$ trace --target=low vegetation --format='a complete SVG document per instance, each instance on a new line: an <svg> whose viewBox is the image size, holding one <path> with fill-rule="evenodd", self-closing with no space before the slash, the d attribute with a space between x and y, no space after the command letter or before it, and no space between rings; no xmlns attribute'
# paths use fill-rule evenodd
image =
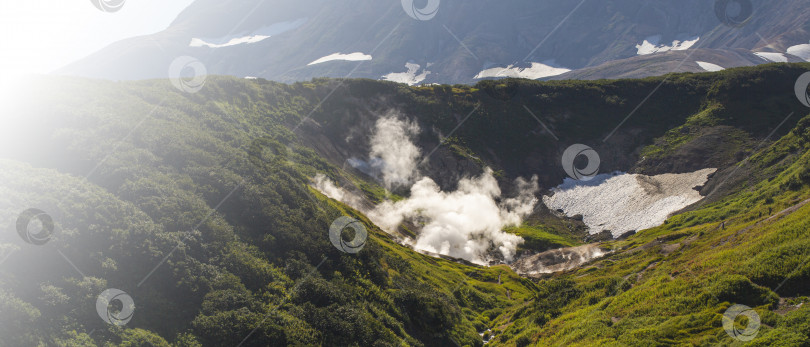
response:
<svg viewBox="0 0 810 347"><path fill-rule="evenodd" d="M542 82L521 80L484 81L476 85L413 87L378 81L318 79L293 85L211 76L198 94L183 94L161 80L124 83L53 77L32 81L38 100L23 100L14 139L4 139L0 164L0 219L5 227L0 243L7 260L0 264L0 336L6 345L114 346L315 345L364 346L438 345L482 346L482 334L494 345L708 345L737 343L722 329L721 316L733 303L753 307L763 322L753 345L809 345L810 312L806 306L810 280L810 207L802 203L810 197L810 118L792 94L793 81L809 64L773 65L704 74L684 74L639 80ZM494 169L503 183L537 174L545 188L559 183L565 174L559 166L559 152L573 142L591 143L603 156L604 170L653 172L681 157L695 158L675 170L715 164L720 170L705 202L670 218L665 224L605 245L615 252L582 267L536 280L519 277L507 266L479 267L421 254L395 242L360 213L313 190L308 183L317 174L348 177L373 202L391 197L372 179L347 172L292 129L312 117L337 147L354 116L389 108L418 119L423 128L447 134L478 105L480 110L446 142L453 154ZM508 231L525 237L521 251L533 252L583 243L576 223L540 213ZM33 206L47 211L60 227L44 247L23 243L13 228L20 212ZM107 288L123 289L135 300L133 320L122 327L105 323L96 312L96 297ZM355 217L367 228L370 237L361 252L348 255L329 243L328 228L339 216ZM597 145L662 80L661 89L605 145ZM716 130L726 137L707 160L700 155ZM551 137L522 106L547 122Z"/></svg>

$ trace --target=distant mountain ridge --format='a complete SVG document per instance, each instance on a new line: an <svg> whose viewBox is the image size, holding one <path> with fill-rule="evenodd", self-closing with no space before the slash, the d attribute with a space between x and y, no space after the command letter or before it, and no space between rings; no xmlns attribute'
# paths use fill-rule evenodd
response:
<svg viewBox="0 0 810 347"><path fill-rule="evenodd" d="M258 2L239 0L214 1L198 0L184 10L166 30L155 34L123 40L62 69L56 73L111 79L165 78L171 61L180 56L191 56L201 61L210 74L259 77L282 82L300 81L320 77L347 77L391 80L411 84L444 83L473 83L481 79L505 77L580 79L643 77L673 72L693 72L774 62L800 62L810 58L810 14L801 0L767 1L760 0L716 1L686 0L681 2L628 0L600 1L587 0L498 2L493 0L459 1L281 0Z"/></svg>

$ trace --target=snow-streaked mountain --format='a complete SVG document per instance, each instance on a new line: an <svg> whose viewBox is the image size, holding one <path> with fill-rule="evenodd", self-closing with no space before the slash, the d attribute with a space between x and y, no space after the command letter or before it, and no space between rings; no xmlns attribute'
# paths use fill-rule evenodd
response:
<svg viewBox="0 0 810 347"><path fill-rule="evenodd" d="M287 82L322 77L347 77L384 79L411 84L444 83L471 83L483 79L509 77L562 79L567 78L587 79L649 76L673 72L696 72L767 63L804 61L810 59L810 33L804 24L810 20L804 1L792 0L775 1L751 0L753 12L740 14L739 2L697 0L669 1L615 0L517 0L506 2L490 0L412 0L390 1L366 0L269 0L260 2L243 0L196 0L165 30L156 34L123 40L62 69L57 73L114 79L164 78L172 61L179 56L193 56L205 65L208 73L258 77Z"/></svg>

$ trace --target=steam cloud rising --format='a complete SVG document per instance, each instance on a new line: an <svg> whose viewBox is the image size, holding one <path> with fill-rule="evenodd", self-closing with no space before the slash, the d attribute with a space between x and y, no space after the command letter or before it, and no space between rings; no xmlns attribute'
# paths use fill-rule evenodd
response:
<svg viewBox="0 0 810 347"><path fill-rule="evenodd" d="M371 162L378 166L382 174L382 178L386 188L391 189L392 187L409 184L416 174L417 161L421 153L418 147L411 142L411 138L419 133L420 127L414 122L401 120L395 116L381 117L376 123L375 132L370 141L371 148L370 155L372 159Z"/></svg>
<svg viewBox="0 0 810 347"><path fill-rule="evenodd" d="M431 178L423 177L411 187L411 197L397 202L386 201L369 213L370 218L385 230L393 230L407 219L425 224L414 245L415 249L461 258L480 264L488 264L490 251L496 251L507 261L511 261L519 244L524 241L521 237L503 232L503 227L521 224L523 217L530 213L537 201L533 194L537 186L536 181L531 183L520 180L522 186L527 187L517 198L507 199L499 206L494 199L501 197L501 192L491 170L487 169L480 177L460 180L458 190L451 192L443 192Z"/></svg>
<svg viewBox="0 0 810 347"><path fill-rule="evenodd" d="M531 213L538 201L534 194L539 189L536 177L529 181L519 178L516 183L519 193L515 198L501 199L501 191L491 169L487 168L480 177L461 179L455 192L444 192L430 177L419 177L416 170L421 151L411 140L419 131L419 127L413 122L402 120L394 116L386 116L377 121L371 140L370 163L381 163L379 169L386 187L407 184L415 180L410 197L396 202L386 201L369 211L364 211L374 223L389 232L393 232L406 220L423 227L413 245L415 249L464 259L482 265L499 260L512 262L517 246L524 241L521 237L503 232L504 227L519 225L524 217ZM341 201L361 210L360 198L338 187L327 178L319 174L314 183L316 188L331 198Z"/></svg>
<svg viewBox="0 0 810 347"><path fill-rule="evenodd" d="M314 177L313 186L323 194L330 198L344 203L358 210L362 210L362 198L351 193L335 185L329 178L322 174L318 174Z"/></svg>

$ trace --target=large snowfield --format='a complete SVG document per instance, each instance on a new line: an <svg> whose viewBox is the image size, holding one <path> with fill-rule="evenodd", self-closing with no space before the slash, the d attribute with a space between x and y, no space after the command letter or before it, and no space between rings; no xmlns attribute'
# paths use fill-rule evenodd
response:
<svg viewBox="0 0 810 347"><path fill-rule="evenodd" d="M551 210L562 210L568 216L581 215L591 234L596 234L608 229L615 238L628 231L638 231L661 225L669 215L702 199L695 187L703 185L716 169L704 169L691 173L650 176L635 174L602 174L589 181L577 181L569 179L553 190L553 195L543 197L543 201Z"/></svg>

